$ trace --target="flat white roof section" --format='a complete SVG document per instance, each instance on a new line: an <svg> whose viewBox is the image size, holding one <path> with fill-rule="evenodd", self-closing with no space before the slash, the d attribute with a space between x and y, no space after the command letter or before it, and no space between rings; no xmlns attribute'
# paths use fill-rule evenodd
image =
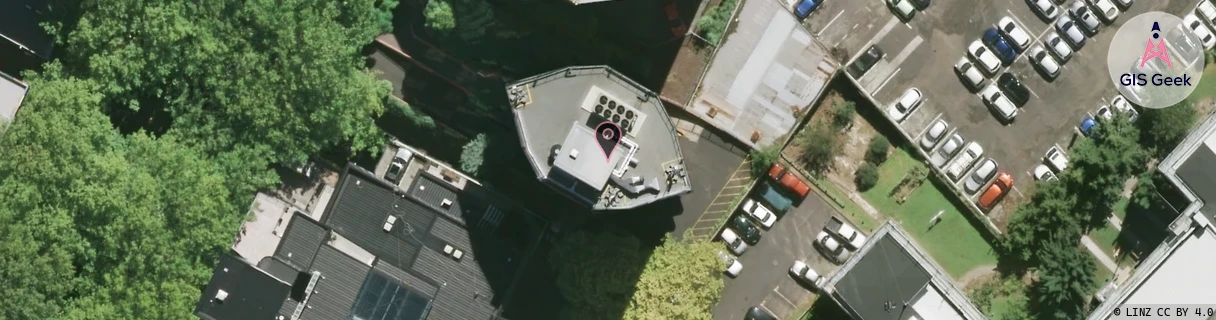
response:
<svg viewBox="0 0 1216 320"><path fill-rule="evenodd" d="M1216 285L1216 232L1210 225L1183 236L1182 242L1156 270L1127 298L1125 304L1216 304L1216 296L1213 292Z"/></svg>
<svg viewBox="0 0 1216 320"><path fill-rule="evenodd" d="M0 121L7 122L12 122L28 90L28 85L25 83L4 73L0 73Z"/></svg>
<svg viewBox="0 0 1216 320"><path fill-rule="evenodd" d="M920 317L922 319L949 320L963 320L965 319L957 309L947 301L940 291L933 286L927 286L922 292L922 296L912 303L912 307Z"/></svg>

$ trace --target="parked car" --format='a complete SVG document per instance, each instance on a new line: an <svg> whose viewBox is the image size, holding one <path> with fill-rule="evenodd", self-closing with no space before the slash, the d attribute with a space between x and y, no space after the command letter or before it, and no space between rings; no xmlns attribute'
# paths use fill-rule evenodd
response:
<svg viewBox="0 0 1216 320"><path fill-rule="evenodd" d="M723 251L718 251L717 253L719 260L723 262L725 266L725 273L732 278L736 277L742 272L743 266L736 258L727 253Z"/></svg>
<svg viewBox="0 0 1216 320"><path fill-rule="evenodd" d="M815 245L827 259L838 265L844 263L852 255L851 251L846 249L844 245L839 242L836 238L832 236L825 230L819 233L816 238Z"/></svg>
<svg viewBox="0 0 1216 320"><path fill-rule="evenodd" d="M1216 25L1216 6L1209 0L1200 0L1196 6L1196 12L1205 19L1208 23L1212 25Z"/></svg>
<svg viewBox="0 0 1216 320"><path fill-rule="evenodd" d="M1027 0L1028 3L1035 11L1040 17L1049 22L1055 19L1059 15L1059 11L1054 3L1048 0Z"/></svg>
<svg viewBox="0 0 1216 320"><path fill-rule="evenodd" d="M1092 0L1091 4L1094 9L1102 19L1105 23L1112 23L1118 18L1120 11L1111 0Z"/></svg>
<svg viewBox="0 0 1216 320"><path fill-rule="evenodd" d="M995 160L991 158L987 158L978 166L965 183L965 189L968 195L973 194L985 185L993 176L996 172L997 168L997 164Z"/></svg>
<svg viewBox="0 0 1216 320"><path fill-rule="evenodd" d="M867 237L845 221L835 216L831 216L824 228L824 229L840 240L842 240L847 249L855 251L865 244Z"/></svg>
<svg viewBox="0 0 1216 320"><path fill-rule="evenodd" d="M887 4L891 9L901 20L905 22L910 21L914 17L916 13L916 9L914 5L908 0L887 0Z"/></svg>
<svg viewBox="0 0 1216 320"><path fill-rule="evenodd" d="M745 315L745 320L777 320L779 319L768 312L759 307L751 307Z"/></svg>
<svg viewBox="0 0 1216 320"><path fill-rule="evenodd" d="M746 199L741 207L744 212L751 218L762 225L766 229L770 229L778 218L772 211L757 201L750 199Z"/></svg>
<svg viewBox="0 0 1216 320"><path fill-rule="evenodd" d="M1079 128L1083 135L1090 136L1093 132L1094 127L1096 127L1097 123L1093 117L1087 115L1084 117L1079 126Z"/></svg>
<svg viewBox="0 0 1216 320"><path fill-rule="evenodd" d="M396 152L385 174L385 179L395 184L399 182L403 175L406 167L407 167L410 160L412 159L413 153L405 148L399 148Z"/></svg>
<svg viewBox="0 0 1216 320"><path fill-rule="evenodd" d="M1121 95L1116 95L1112 100L1111 104L1114 109L1122 113L1126 113L1130 122L1135 122L1138 118L1138 111Z"/></svg>
<svg viewBox="0 0 1216 320"><path fill-rule="evenodd" d="M824 0L801 0L797 5L794 11L796 17L800 20L807 18Z"/></svg>
<svg viewBox="0 0 1216 320"><path fill-rule="evenodd" d="M1125 10L1130 7L1130 6L1133 2L1133 0L1116 0L1117 5L1121 6L1124 10Z"/></svg>
<svg viewBox="0 0 1216 320"><path fill-rule="evenodd" d="M1062 63L1066 63L1071 57L1073 51L1069 44L1062 39L1059 34L1055 32L1052 32L1047 35L1046 42L1047 48L1049 48L1052 54Z"/></svg>
<svg viewBox="0 0 1216 320"><path fill-rule="evenodd" d="M997 55L1003 64L1010 64L1018 55L1013 46L1007 41L1005 39L996 28L989 28L984 33L982 39L984 44L988 45Z"/></svg>
<svg viewBox="0 0 1216 320"><path fill-rule="evenodd" d="M1090 37L1094 35L1101 29L1101 24L1097 17L1094 15L1091 8L1085 4L1084 0L1075 0L1070 9L1072 17L1087 33Z"/></svg>
<svg viewBox="0 0 1216 320"><path fill-rule="evenodd" d="M978 143L973 141L966 145L960 155L951 162L946 169L946 172L951 181L958 181L975 163L984 154L984 150Z"/></svg>
<svg viewBox="0 0 1216 320"><path fill-rule="evenodd" d="M930 125L921 138L920 143L921 148L927 151L932 149L938 144L948 131L949 127L944 119L938 119L937 121Z"/></svg>
<svg viewBox="0 0 1216 320"><path fill-rule="evenodd" d="M973 64L968 58L962 57L954 66L956 72L963 81L966 86L973 92L980 89L985 84L987 80L983 73L977 68Z"/></svg>
<svg viewBox="0 0 1216 320"><path fill-rule="evenodd" d="M932 165L939 168L956 155L964 143L964 140L959 133L955 133L939 148L932 152L929 160Z"/></svg>
<svg viewBox="0 0 1216 320"><path fill-rule="evenodd" d="M754 246L761 240L761 230L753 224L749 219L740 215L730 219L728 222L728 227L736 231L748 245Z"/></svg>
<svg viewBox="0 0 1216 320"><path fill-rule="evenodd" d="M1014 76L1010 73L1004 73L999 78L997 84L1010 100L1017 105L1023 105L1027 103L1031 95L1030 91Z"/></svg>
<svg viewBox="0 0 1216 320"><path fill-rule="evenodd" d="M1062 150L1057 147L1053 147L1049 149L1044 158L1049 166L1056 172L1061 172L1066 169L1067 169L1069 161L1062 151Z"/></svg>
<svg viewBox="0 0 1216 320"><path fill-rule="evenodd" d="M795 279L810 285L815 289L819 289L821 287L824 277L814 270L805 262L801 260L797 260L789 270L791 276Z"/></svg>
<svg viewBox="0 0 1216 320"><path fill-rule="evenodd" d="M985 211L991 210L997 201L1013 187L1013 178L1007 173L1001 172L989 188L983 193L979 199L978 204L981 209Z"/></svg>
<svg viewBox="0 0 1216 320"><path fill-rule="evenodd" d="M911 0L911 1L918 9L923 11L924 10L931 4L931 0Z"/></svg>
<svg viewBox="0 0 1216 320"><path fill-rule="evenodd" d="M1073 19L1066 15L1057 18L1055 26L1060 36L1066 40L1071 45L1073 49L1079 49L1084 46L1087 36L1082 32Z"/></svg>
<svg viewBox="0 0 1216 320"><path fill-rule="evenodd" d="M748 249L748 245L744 241L736 232L728 227L724 229L720 235L720 237L731 252L736 255L741 255Z"/></svg>
<svg viewBox="0 0 1216 320"><path fill-rule="evenodd" d="M1030 59L1034 62L1034 66L1045 76L1049 79L1055 79L1060 73L1062 68L1055 58L1048 54L1046 50L1039 46L1036 46L1030 50Z"/></svg>
<svg viewBox="0 0 1216 320"><path fill-rule="evenodd" d="M995 74L1001 63L998 57L980 41L976 40L971 43L968 48L968 53L971 59L977 63L985 72L990 75Z"/></svg>
<svg viewBox="0 0 1216 320"><path fill-rule="evenodd" d="M1108 121L1112 119L1113 115L1108 105L1102 104L1096 109L1095 113L1097 118Z"/></svg>
<svg viewBox="0 0 1216 320"><path fill-rule="evenodd" d="M995 85L991 84L980 93L986 105L993 109L1005 122L1010 122L1017 116L1017 107L1004 95L1000 91Z"/></svg>
<svg viewBox="0 0 1216 320"><path fill-rule="evenodd" d="M1209 50L1216 47L1216 37L1214 37L1211 30L1200 21L1200 19L1193 14L1188 14L1183 19L1183 24L1193 31L1195 34L1201 41L1205 49Z"/></svg>
<svg viewBox="0 0 1216 320"><path fill-rule="evenodd" d="M999 20L997 27L1000 32L1008 42L1013 44L1013 48L1018 52L1023 52L1030 44L1031 38L1025 30L1016 24L1014 20L1009 16L1005 16Z"/></svg>
<svg viewBox="0 0 1216 320"><path fill-rule="evenodd" d="M796 199L800 199L805 198L810 191L810 187L793 173L779 163L774 163L770 168L768 173L770 178L776 181L788 191L797 197Z"/></svg>
<svg viewBox="0 0 1216 320"><path fill-rule="evenodd" d="M919 107L923 99L923 94L918 88L908 88L900 98L892 103L888 108L888 114L897 122L901 122Z"/></svg>
<svg viewBox="0 0 1216 320"><path fill-rule="evenodd" d="M763 181L756 187L756 194L759 195L760 199L769 205L769 208L773 209L775 213L785 213L793 205L793 201L781 193L768 181Z"/></svg>
<svg viewBox="0 0 1216 320"><path fill-rule="evenodd" d="M859 79L881 59L886 55L877 45L872 45L848 67L848 71L855 79Z"/></svg>
<svg viewBox="0 0 1216 320"><path fill-rule="evenodd" d="M1036 180L1041 181L1057 181L1058 179L1054 173L1044 164L1040 164L1033 169L1033 173Z"/></svg>

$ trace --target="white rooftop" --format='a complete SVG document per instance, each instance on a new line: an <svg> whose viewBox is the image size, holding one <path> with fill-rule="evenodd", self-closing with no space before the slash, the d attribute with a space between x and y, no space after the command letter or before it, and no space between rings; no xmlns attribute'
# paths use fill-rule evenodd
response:
<svg viewBox="0 0 1216 320"><path fill-rule="evenodd" d="M1124 304L1216 304L1216 294L1212 294L1212 288L1216 288L1216 272L1212 271L1216 262L1216 232L1210 225L1195 232L1183 236L1182 242L1139 287L1134 290Z"/></svg>
<svg viewBox="0 0 1216 320"><path fill-rule="evenodd" d="M928 285L922 291L921 296L913 302L912 307L921 319L948 320L963 320L965 319L957 309L952 304L948 302L940 291L934 285Z"/></svg>
<svg viewBox="0 0 1216 320"><path fill-rule="evenodd" d="M11 122L14 118L26 94L28 87L25 83L0 72L0 122Z"/></svg>

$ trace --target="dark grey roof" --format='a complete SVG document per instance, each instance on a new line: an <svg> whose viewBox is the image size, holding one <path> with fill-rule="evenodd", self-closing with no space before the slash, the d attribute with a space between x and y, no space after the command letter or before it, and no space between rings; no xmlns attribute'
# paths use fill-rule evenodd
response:
<svg viewBox="0 0 1216 320"><path fill-rule="evenodd" d="M46 0L10 0L8 1L0 1L0 36L8 40L45 60L49 60L52 47L54 43L53 38L39 24L46 21L49 13Z"/></svg>
<svg viewBox="0 0 1216 320"><path fill-rule="evenodd" d="M406 285L428 294L434 296L439 289L439 284L434 283L433 280L424 278L416 274L404 271L387 263L377 262L373 268L375 271L380 272L401 282Z"/></svg>
<svg viewBox="0 0 1216 320"><path fill-rule="evenodd" d="M864 320L901 320L914 313L910 305L904 309L904 303L912 304L919 293L929 285L930 279L929 273L920 267L917 263L896 241L888 236L872 240L877 242L835 285L836 294Z"/></svg>
<svg viewBox="0 0 1216 320"><path fill-rule="evenodd" d="M458 198L457 191L448 185L439 181L434 177L427 173L420 173L418 177L414 180L413 184L406 194L425 206L443 213L464 225L462 205ZM445 200L451 200L452 204L449 208L444 208L441 203Z"/></svg>
<svg viewBox="0 0 1216 320"><path fill-rule="evenodd" d="M1205 143L1201 143L1182 163L1176 170L1176 174L1196 196L1203 200L1205 206L1209 207L1216 203L1216 166L1212 166L1216 161L1216 153Z"/></svg>
<svg viewBox="0 0 1216 320"><path fill-rule="evenodd" d="M300 270L288 264L279 258L272 256L267 256L257 263L257 268L258 268L273 276L281 281L289 283L294 282L299 275Z"/></svg>
<svg viewBox="0 0 1216 320"><path fill-rule="evenodd" d="M540 180L547 181L559 191L578 196L585 196L585 191L570 185L574 181L553 181L549 179L580 178L579 186L588 185L597 191L589 201L594 209L627 209L691 191L691 183L687 176L682 176L669 188L666 183L646 192L630 192L626 201L610 206L598 196L605 185L632 189L641 186L628 185L622 186L621 182L636 177L648 182L652 180L667 182L666 168L669 164L682 163L683 157L674 127L657 95L606 66L589 66L565 68L523 79L508 86L508 93L523 98L514 110L518 130L529 161ZM578 158L603 161L603 155L597 144L591 150L576 133L573 146L564 146L571 134L572 126L594 128L613 115L621 116L620 112L604 111L606 104L599 104L601 100L635 109L620 108L635 117L631 126L624 126L625 120L619 121L625 133L623 139L636 143L637 147L632 157L637 160L637 166L629 166L619 179L612 175L604 175L602 166L580 165L569 161L551 162L550 157L570 157L571 151L578 150ZM625 157L615 155L628 153L628 143L623 142L613 153L611 168L625 168ZM568 177L560 176L554 168L565 170Z"/></svg>
<svg viewBox="0 0 1216 320"><path fill-rule="evenodd" d="M319 249L310 270L318 272L322 278L317 281L314 292L310 295L307 301L307 307L301 315L301 319L345 319L350 315L351 307L371 267L341 252L331 246L325 245Z"/></svg>
<svg viewBox="0 0 1216 320"><path fill-rule="evenodd" d="M288 298L291 287L289 283L281 281L257 268L240 258L225 254L220 257L212 277L196 306L195 314L206 320L249 319L273 319L278 312L281 305ZM221 302L215 299L220 289L227 293L227 297Z"/></svg>
<svg viewBox="0 0 1216 320"><path fill-rule="evenodd" d="M298 212L292 216L276 251L274 255L297 269L304 270L310 266L318 249L328 236L328 231L318 223Z"/></svg>

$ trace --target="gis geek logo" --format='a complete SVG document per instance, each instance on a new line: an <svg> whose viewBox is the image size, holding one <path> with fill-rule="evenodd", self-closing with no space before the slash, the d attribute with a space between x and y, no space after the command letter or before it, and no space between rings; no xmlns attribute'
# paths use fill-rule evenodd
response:
<svg viewBox="0 0 1216 320"><path fill-rule="evenodd" d="M1171 77L1156 73L1149 74L1141 73L1125 73L1120 76L1120 84L1123 86L1146 86L1150 84L1153 86L1192 86L1191 78L1185 73L1180 76ZM1172 68L1173 64L1170 59L1169 51L1164 39L1161 38L1160 34L1161 30L1158 22L1154 21L1151 30L1152 34L1152 38L1148 39L1138 66L1143 69L1147 63L1151 67L1150 60L1155 59L1165 64L1166 68ZM1152 43L1155 38L1157 40L1156 44Z"/></svg>

